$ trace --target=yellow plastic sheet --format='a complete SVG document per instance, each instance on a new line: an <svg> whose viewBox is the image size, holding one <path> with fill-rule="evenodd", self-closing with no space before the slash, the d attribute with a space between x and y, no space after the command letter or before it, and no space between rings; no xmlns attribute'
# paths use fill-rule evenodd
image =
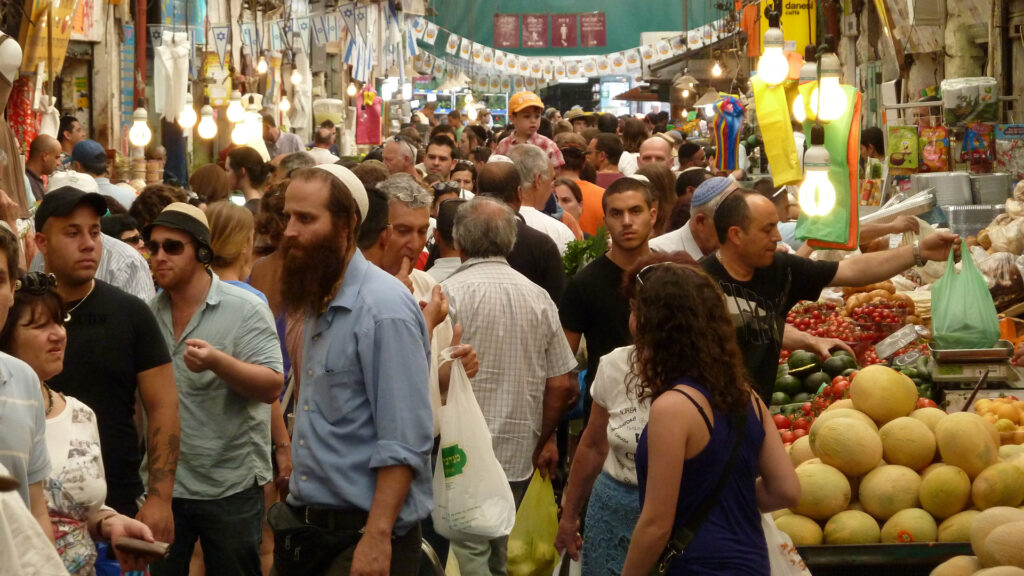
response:
<svg viewBox="0 0 1024 576"><path fill-rule="evenodd" d="M755 103L755 110L762 135L765 151L771 170L774 187L799 183L803 177L795 144L786 92L783 85L770 86L755 76L752 81Z"/></svg>

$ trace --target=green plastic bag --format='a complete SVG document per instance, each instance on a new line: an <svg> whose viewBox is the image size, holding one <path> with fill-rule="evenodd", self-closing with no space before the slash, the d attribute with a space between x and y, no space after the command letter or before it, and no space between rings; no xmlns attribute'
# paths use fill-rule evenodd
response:
<svg viewBox="0 0 1024 576"><path fill-rule="evenodd" d="M537 470L535 471L516 515L514 526L509 536L507 555L507 570L509 576L550 576L559 560L554 544L558 527L557 509L551 480L542 478Z"/></svg>
<svg viewBox="0 0 1024 576"><path fill-rule="evenodd" d="M982 274L975 266L968 247L963 243L961 249L962 261L961 272L957 274L954 265L954 255L951 249L944 275L933 284L932 293L933 336L937 349L971 349L992 348L1000 335L998 316L987 284Z"/></svg>

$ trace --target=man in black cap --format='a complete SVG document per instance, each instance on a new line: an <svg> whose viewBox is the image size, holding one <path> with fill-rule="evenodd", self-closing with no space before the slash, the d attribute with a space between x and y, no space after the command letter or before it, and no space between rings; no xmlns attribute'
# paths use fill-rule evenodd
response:
<svg viewBox="0 0 1024 576"><path fill-rule="evenodd" d="M178 457L179 435L178 403L170 357L161 339L156 320L144 301L95 278L102 250L100 218L107 210L102 195L67 186L47 192L35 215L36 243L45 260L45 270L58 278L57 289L68 309L66 353L63 372L48 382L54 390L75 396L96 412L107 485L107 504L122 514L136 517L151 527L157 540L169 542L175 538L170 503ZM137 392L145 411L147 424L148 486L141 510L138 503L145 492L139 473L141 458L134 418Z"/></svg>
<svg viewBox="0 0 1024 576"><path fill-rule="evenodd" d="M163 339L171 351L181 413L181 455L175 479L173 504L176 539L167 558L150 566L154 576L187 575L196 539L203 547L206 573L221 576L260 576L260 540L264 508L263 485L274 479L271 464L271 408L284 384L280 344L271 312L265 303L249 291L220 280L208 267L214 256L210 246L210 229L204 212L193 206L181 202L168 205L144 231L154 278L163 291L149 302ZM286 441L275 448L289 449Z"/></svg>

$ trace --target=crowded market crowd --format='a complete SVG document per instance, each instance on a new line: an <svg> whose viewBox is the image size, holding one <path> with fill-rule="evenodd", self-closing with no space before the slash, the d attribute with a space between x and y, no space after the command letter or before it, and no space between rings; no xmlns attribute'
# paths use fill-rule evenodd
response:
<svg viewBox="0 0 1024 576"><path fill-rule="evenodd" d="M179 575L417 574L452 557L465 576L506 574L507 538L447 540L432 526L433 478L439 450L430 395L433 380L443 403L457 362L465 369L517 506L536 470L555 481L561 509L555 549L581 561L583 574L648 574L684 528L696 534L667 573L766 574L770 571L760 513L791 506L800 496L798 480L766 408L782 347L828 353L844 343L792 330L783 320L796 301L816 298L823 288L881 281L923 260L945 260L956 236L935 232L915 244L834 262L814 260L793 236L789 197L739 171L715 174L708 166L714 153L666 126L667 114L627 117L546 108L537 94L520 91L509 100L510 124L494 127L486 112L466 123L458 112L405 127L359 161L338 157L333 125L318 128L312 146L264 121L269 163L254 148L234 147L218 163L195 168L186 187L154 183L137 192L109 182L103 148L68 121L57 139L38 137L30 147L26 176L37 201L33 232L19 229L14 202L2 196L0 236L0 458L8 490L0 512L19 537L0 542L1 553L43 573L93 574L115 561L123 573ZM563 256L596 239L603 249L570 277L563 267ZM914 225L901 219L888 227L862 231L862 242ZM567 440L570 411L584 423L579 439ZM144 544L96 548L129 537ZM165 556L145 548L157 542L171 544Z"/></svg>

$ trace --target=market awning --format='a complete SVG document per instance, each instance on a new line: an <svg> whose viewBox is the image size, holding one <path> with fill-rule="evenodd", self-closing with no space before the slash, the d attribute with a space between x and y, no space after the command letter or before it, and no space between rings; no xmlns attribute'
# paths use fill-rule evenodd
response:
<svg viewBox="0 0 1024 576"><path fill-rule="evenodd" d="M612 98L615 100L645 102L657 102L661 100L656 92L651 90L650 86L637 86Z"/></svg>

